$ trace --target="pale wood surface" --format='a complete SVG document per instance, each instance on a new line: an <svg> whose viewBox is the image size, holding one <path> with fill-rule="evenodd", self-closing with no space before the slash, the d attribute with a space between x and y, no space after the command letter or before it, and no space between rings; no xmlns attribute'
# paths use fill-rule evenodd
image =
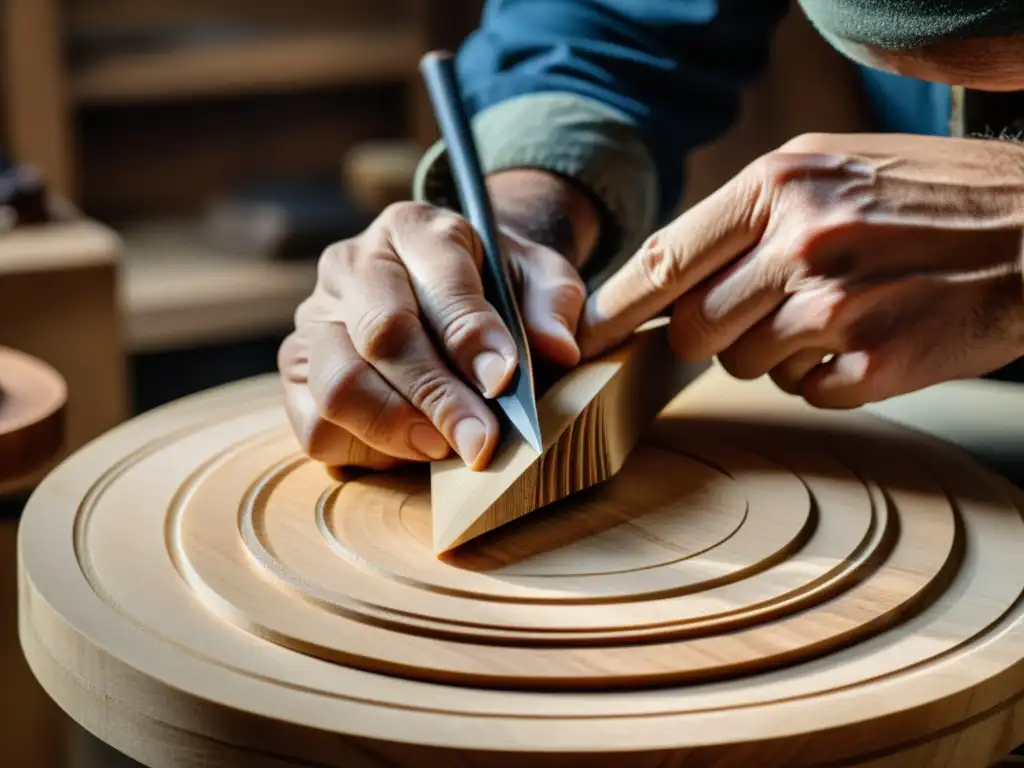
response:
<svg viewBox="0 0 1024 768"><path fill-rule="evenodd" d="M992 764L1024 739L1024 646L1022 493L949 444L859 413L816 412L763 382L736 383L714 367L671 402L616 478L545 511L534 512L438 560L431 550L429 473L423 468L337 479L303 458L289 430L274 377L240 383L155 411L114 430L58 468L32 498L21 529L22 641L32 668L50 694L96 735L149 766L524 765L851 765L977 768ZM1022 391L949 384L928 393L965 423L995 421L1021 406Z"/></svg>
<svg viewBox="0 0 1024 768"><path fill-rule="evenodd" d="M66 383L56 370L41 361L12 349L0 347L0 487L17 485L24 477L47 467L59 451L63 441L64 411L67 396Z"/></svg>
<svg viewBox="0 0 1024 768"><path fill-rule="evenodd" d="M672 354L667 337L667 318L643 326L623 347L568 373L539 398L538 409L543 451L539 455L517 432L510 432L486 471L471 471L459 457L431 465L431 496L434 551L440 554L538 509L607 480L622 468L646 426L679 391L706 368L706 364L685 364Z"/></svg>

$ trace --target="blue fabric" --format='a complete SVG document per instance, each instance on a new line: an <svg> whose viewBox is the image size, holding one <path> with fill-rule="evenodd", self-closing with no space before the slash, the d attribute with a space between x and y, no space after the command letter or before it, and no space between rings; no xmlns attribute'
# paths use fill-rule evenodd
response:
<svg viewBox="0 0 1024 768"><path fill-rule="evenodd" d="M467 106L471 114L514 97L533 93L559 91L592 98L616 110L632 121L659 169L659 220L669 216L683 193L685 156L694 148L722 135L738 116L741 89L759 75L767 63L770 44L776 26L789 8L789 0L489 0L485 5L480 27L461 46L456 60ZM884 130L934 134L948 133L949 89L863 69L863 81Z"/></svg>
<svg viewBox="0 0 1024 768"><path fill-rule="evenodd" d="M860 77L878 122L880 132L943 136L948 136L950 132L950 118L952 102L952 89L947 85L922 81L890 74L865 67L860 67Z"/></svg>
<svg viewBox="0 0 1024 768"><path fill-rule="evenodd" d="M722 134L738 116L740 90L766 67L772 32L788 8L788 0L490 0L485 5L480 27L462 44L456 61L469 113L474 114L501 101L524 94L555 91L570 92L599 101L631 118L659 170L660 219L668 215L679 200L683 186L683 159L691 149Z"/></svg>

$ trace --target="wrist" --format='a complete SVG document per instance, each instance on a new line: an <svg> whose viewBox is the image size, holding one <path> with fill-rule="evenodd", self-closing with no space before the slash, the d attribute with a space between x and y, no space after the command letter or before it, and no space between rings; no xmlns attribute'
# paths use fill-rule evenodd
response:
<svg viewBox="0 0 1024 768"><path fill-rule="evenodd" d="M518 168L498 172L487 176L487 185L497 223L524 238L548 247L560 253L578 269L582 268L593 255L601 236L601 221L597 205L580 184L566 177L542 169Z"/></svg>

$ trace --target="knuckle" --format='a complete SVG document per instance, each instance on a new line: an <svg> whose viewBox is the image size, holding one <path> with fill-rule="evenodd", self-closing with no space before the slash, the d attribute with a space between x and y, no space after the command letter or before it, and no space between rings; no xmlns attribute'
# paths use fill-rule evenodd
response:
<svg viewBox="0 0 1024 768"><path fill-rule="evenodd" d="M821 132L806 132L790 139L780 147L780 151L785 152L801 154L814 154L828 151L829 147L829 134Z"/></svg>
<svg viewBox="0 0 1024 768"><path fill-rule="evenodd" d="M346 360L331 367L322 375L315 392L320 413L325 419L338 420L344 418L350 410L349 404L354 401L355 395L362 387L367 368L366 364L361 361Z"/></svg>
<svg viewBox="0 0 1024 768"><path fill-rule="evenodd" d="M354 265L357 243L353 240L344 240L333 243L322 252L318 265L321 274L329 274L340 269L343 270Z"/></svg>
<svg viewBox="0 0 1024 768"><path fill-rule="evenodd" d="M425 414L437 425L443 429L454 413L456 399L456 393L453 381L444 371L433 369L423 372L413 379L409 388L409 402L419 411Z"/></svg>
<svg viewBox="0 0 1024 768"><path fill-rule="evenodd" d="M656 234L648 239L640 255L638 262L639 269L644 278L656 292L668 289L680 280L682 273L682 257L674 246L671 239L662 234Z"/></svg>
<svg viewBox="0 0 1024 768"><path fill-rule="evenodd" d="M762 182L767 189L774 189L784 186L792 175L792 160L779 150L775 150L759 157L750 164L747 168L748 175Z"/></svg>
<svg viewBox="0 0 1024 768"><path fill-rule="evenodd" d="M492 310L480 297L451 297L443 306L440 313L441 320L438 332L445 347L451 350L457 350L478 340L495 326L495 316Z"/></svg>
<svg viewBox="0 0 1024 768"><path fill-rule="evenodd" d="M433 214L428 224L431 234L436 237L464 248L470 251L473 235L472 228L466 219L449 211L434 209Z"/></svg>
<svg viewBox="0 0 1024 768"><path fill-rule="evenodd" d="M760 157L748 166L747 171L751 179L751 185L760 187L773 202L773 207L784 205L787 210L787 218L795 214L803 216L815 215L815 211L821 207L821 201L817 195L814 182L821 177L819 164L809 158L810 151L798 152L790 148L792 144L787 144Z"/></svg>
<svg viewBox="0 0 1024 768"><path fill-rule="evenodd" d="M389 247L357 239L351 239L335 243L323 251L317 265L317 286L311 299L320 296L337 297L345 284L353 284L365 283L374 270L389 265L400 264L396 254Z"/></svg>
<svg viewBox="0 0 1024 768"><path fill-rule="evenodd" d="M377 219L378 223L387 229L392 230L406 229L425 225L429 226L438 219L446 218L454 215L447 211L425 202L415 201L399 201L388 205L380 214Z"/></svg>
<svg viewBox="0 0 1024 768"><path fill-rule="evenodd" d="M329 246L322 252L317 264L317 286L322 289L337 284L339 276L349 274L358 269L360 247L357 240L343 240Z"/></svg>
<svg viewBox="0 0 1024 768"><path fill-rule="evenodd" d="M353 343L364 359L376 361L393 360L401 356L421 327L418 316L410 310L381 307L365 313L349 328Z"/></svg>

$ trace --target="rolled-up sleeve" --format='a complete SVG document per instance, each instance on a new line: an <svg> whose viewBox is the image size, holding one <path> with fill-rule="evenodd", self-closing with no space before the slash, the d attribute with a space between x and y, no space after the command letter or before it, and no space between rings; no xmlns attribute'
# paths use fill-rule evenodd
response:
<svg viewBox="0 0 1024 768"><path fill-rule="evenodd" d="M759 74L766 63L773 29L789 7L787 0L491 0L485 6L479 29L468 38L457 53L457 68L486 174L522 167L540 168L572 178L589 191L602 210L602 238L593 260L612 269L673 212L683 192L685 157L690 150L723 134L737 117L741 88ZM442 143L426 152L416 175L414 194L419 199L458 209Z"/></svg>

